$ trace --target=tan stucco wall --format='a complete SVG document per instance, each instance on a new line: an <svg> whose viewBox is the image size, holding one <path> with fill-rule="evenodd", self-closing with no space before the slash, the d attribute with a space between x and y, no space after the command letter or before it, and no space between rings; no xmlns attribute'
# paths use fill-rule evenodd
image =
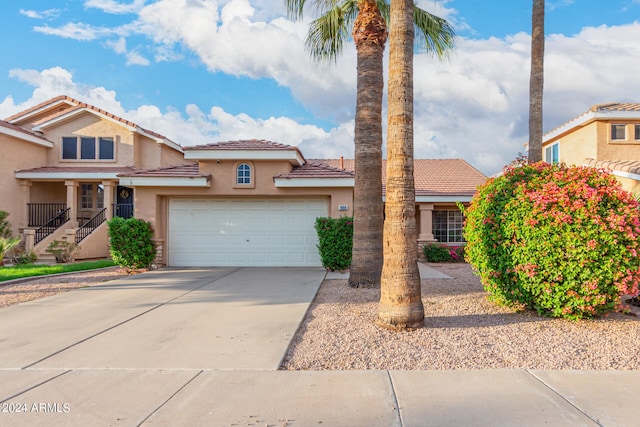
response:
<svg viewBox="0 0 640 427"><path fill-rule="evenodd" d="M543 153L542 158L544 159L545 148L559 141L559 162L571 165L583 165L585 158L596 158L597 154L597 145L591 142L598 139L600 130L595 122L594 122L572 132L546 142L543 146Z"/></svg>
<svg viewBox="0 0 640 427"><path fill-rule="evenodd" d="M19 181L15 179L14 173L16 170L27 169L39 166L45 163L49 148L0 134L0 179L0 209L9 213L8 219L12 226L14 234L18 234L18 229L25 227L27 222L26 213L26 204L28 200L29 187L23 187Z"/></svg>

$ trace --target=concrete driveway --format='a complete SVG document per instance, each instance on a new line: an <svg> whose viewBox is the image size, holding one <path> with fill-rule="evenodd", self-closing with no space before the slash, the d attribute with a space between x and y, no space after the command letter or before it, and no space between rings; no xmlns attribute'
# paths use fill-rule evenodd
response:
<svg viewBox="0 0 640 427"><path fill-rule="evenodd" d="M0 369L277 369L290 340L314 297L325 275L325 270L320 268L197 268L158 270L109 282L103 285L70 292L0 310Z"/></svg>

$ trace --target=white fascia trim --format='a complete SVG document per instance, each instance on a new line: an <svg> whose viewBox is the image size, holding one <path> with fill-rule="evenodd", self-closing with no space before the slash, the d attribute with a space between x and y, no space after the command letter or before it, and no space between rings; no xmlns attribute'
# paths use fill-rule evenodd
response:
<svg viewBox="0 0 640 427"><path fill-rule="evenodd" d="M275 178L274 180L276 188L306 188L329 187L354 187L355 183L355 178Z"/></svg>
<svg viewBox="0 0 640 427"><path fill-rule="evenodd" d="M84 113L89 113L100 117L106 120L123 127L131 131L138 131L138 129L120 121L89 108L81 108L81 109L70 111L69 113L65 114L43 123L33 128L34 131L39 131L50 126L58 123L63 122L72 117ZM153 139L157 139L156 137L152 137Z"/></svg>
<svg viewBox="0 0 640 427"><path fill-rule="evenodd" d="M194 160L283 160L292 161L299 165L303 165L305 162L298 152L293 150L185 150L185 159Z"/></svg>
<svg viewBox="0 0 640 427"><path fill-rule="evenodd" d="M58 105L65 104L72 106L75 106L76 104L66 99L62 99L52 103L47 104L40 108L29 112L29 113L19 116L10 121L10 123L16 123L21 121L27 118L32 117L37 115L41 112L49 109Z"/></svg>
<svg viewBox="0 0 640 427"><path fill-rule="evenodd" d="M580 127L591 121L600 119L605 120L628 120L632 119L633 120L640 119L640 111L617 111L601 111L597 112L589 111L546 134L543 138L543 145L549 140L561 135L574 128Z"/></svg>
<svg viewBox="0 0 640 427"><path fill-rule="evenodd" d="M457 202L466 203L471 202L473 196L440 196L434 195L436 196L415 196L415 203L453 203ZM386 201L386 196L383 196L383 201L387 202Z"/></svg>
<svg viewBox="0 0 640 427"><path fill-rule="evenodd" d="M146 132L141 128L137 128L135 131L141 135L153 140L157 143L166 145L183 154L184 154L183 147L178 144L166 138L159 138L150 134Z"/></svg>
<svg viewBox="0 0 640 427"><path fill-rule="evenodd" d="M118 172L109 173L101 172L27 172L16 172L15 177L19 179L25 179L64 180L100 179L109 180L118 179Z"/></svg>
<svg viewBox="0 0 640 427"><path fill-rule="evenodd" d="M11 129L0 127L0 133L19 139L49 148L53 148L53 143L49 141L33 136Z"/></svg>
<svg viewBox="0 0 640 427"><path fill-rule="evenodd" d="M171 178L163 177L122 177L118 180L120 185L136 187L210 187L210 183L209 179L205 177L189 178L184 177L180 178L176 177Z"/></svg>
<svg viewBox="0 0 640 427"><path fill-rule="evenodd" d="M612 174L620 177L632 179L638 181L640 181L640 174L636 174L627 172L612 170L611 172Z"/></svg>

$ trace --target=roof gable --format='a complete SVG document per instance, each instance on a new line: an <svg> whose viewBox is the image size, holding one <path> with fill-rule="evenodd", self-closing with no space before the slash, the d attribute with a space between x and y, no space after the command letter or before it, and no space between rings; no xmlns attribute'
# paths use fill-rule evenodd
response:
<svg viewBox="0 0 640 427"><path fill-rule="evenodd" d="M45 138L40 134L33 132L27 130L11 123L0 120L0 134L4 134L15 138L29 142L49 148L53 148L53 143Z"/></svg>

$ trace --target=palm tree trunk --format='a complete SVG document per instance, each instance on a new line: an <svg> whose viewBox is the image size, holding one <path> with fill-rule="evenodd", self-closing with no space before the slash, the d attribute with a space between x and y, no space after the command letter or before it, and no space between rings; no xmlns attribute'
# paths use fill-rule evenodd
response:
<svg viewBox="0 0 640 427"><path fill-rule="evenodd" d="M418 266L417 234L415 216L415 194L413 168L413 44L414 38L413 15L413 0L392 0L390 18L390 48L388 94L388 127L387 150L386 200L384 227L384 260L381 279L381 295L378 310L377 324L383 327L396 330L404 330L423 326L424 310L421 298L421 290Z"/></svg>
<svg viewBox="0 0 640 427"><path fill-rule="evenodd" d="M351 266L349 280L350 285L356 287L366 287L379 286L382 266L382 244L383 214L382 191L382 99L384 86L383 67L383 59L384 47L387 37L386 25L374 0L358 0L359 13L354 23L352 34L357 48L357 99L355 123L355 175L354 198L354 228Z"/></svg>
<svg viewBox="0 0 640 427"><path fill-rule="evenodd" d="M531 54L530 89L529 120L529 136L528 159L528 163L535 163L542 160L543 105L544 55L544 12L545 4L544 0L533 0L532 13L532 31Z"/></svg>

